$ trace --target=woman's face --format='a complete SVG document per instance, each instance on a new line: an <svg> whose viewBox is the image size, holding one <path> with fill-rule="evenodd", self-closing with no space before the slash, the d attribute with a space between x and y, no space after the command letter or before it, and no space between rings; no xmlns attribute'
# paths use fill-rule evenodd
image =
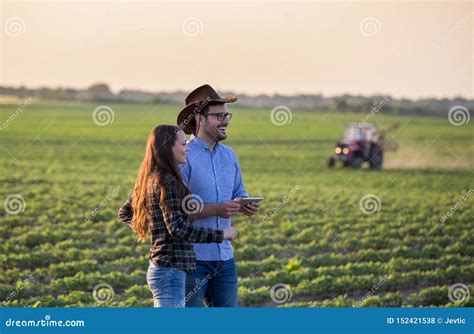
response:
<svg viewBox="0 0 474 334"><path fill-rule="evenodd" d="M186 157L186 155L189 150L186 140L186 136L184 132L180 130L177 134L177 138L173 147L172 150L174 157L175 160L177 164L183 164L187 162Z"/></svg>

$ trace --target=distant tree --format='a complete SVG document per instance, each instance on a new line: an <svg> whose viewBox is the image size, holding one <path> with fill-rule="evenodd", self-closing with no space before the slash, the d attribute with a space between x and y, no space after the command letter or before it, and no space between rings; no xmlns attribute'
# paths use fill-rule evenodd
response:
<svg viewBox="0 0 474 334"><path fill-rule="evenodd" d="M160 104L164 101L158 96L154 96L156 97L153 97L152 102L154 104Z"/></svg>
<svg viewBox="0 0 474 334"><path fill-rule="evenodd" d="M112 101L116 100L116 96L111 92L107 84L102 83L98 83L91 86L84 91L84 93L85 99L89 100L98 101Z"/></svg>

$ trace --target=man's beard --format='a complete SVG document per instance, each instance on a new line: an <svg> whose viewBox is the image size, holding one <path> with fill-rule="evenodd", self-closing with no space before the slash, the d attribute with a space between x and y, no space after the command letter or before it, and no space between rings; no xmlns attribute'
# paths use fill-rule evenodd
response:
<svg viewBox="0 0 474 334"><path fill-rule="evenodd" d="M222 137L218 132L218 135L216 139L217 141L221 141L226 139L227 138L227 134L224 134Z"/></svg>
<svg viewBox="0 0 474 334"><path fill-rule="evenodd" d="M212 138L217 142L225 140L227 136L225 134L223 137L219 134L218 134L215 136L210 137Z"/></svg>
<svg viewBox="0 0 474 334"><path fill-rule="evenodd" d="M215 135L211 134L210 131L206 131L207 134L209 138L213 138L214 140L218 142L226 139L227 138L227 134L226 133L222 135L220 133L217 126L216 130Z"/></svg>

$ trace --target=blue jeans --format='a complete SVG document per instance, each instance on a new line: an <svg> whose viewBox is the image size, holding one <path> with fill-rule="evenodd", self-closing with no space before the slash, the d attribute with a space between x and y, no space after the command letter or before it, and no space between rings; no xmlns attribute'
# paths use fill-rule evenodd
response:
<svg viewBox="0 0 474 334"><path fill-rule="evenodd" d="M150 262L147 272L147 283L153 295L154 307L185 307L185 286L186 274L185 272L173 267L167 267L157 266Z"/></svg>
<svg viewBox="0 0 474 334"><path fill-rule="evenodd" d="M234 258L226 261L196 261L196 272L187 273L186 278L186 307L201 307L205 306L214 307L237 307L238 303L237 290L237 273Z"/></svg>

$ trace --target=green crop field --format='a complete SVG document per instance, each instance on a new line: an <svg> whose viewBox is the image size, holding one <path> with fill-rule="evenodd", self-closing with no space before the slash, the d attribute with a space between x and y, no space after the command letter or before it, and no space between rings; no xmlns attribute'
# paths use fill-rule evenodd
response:
<svg viewBox="0 0 474 334"><path fill-rule="evenodd" d="M336 168L328 169L325 163L347 122L363 120L365 115L323 110L313 112L292 110L290 123L278 126L271 122L269 110L234 109L226 143L236 149L243 171L246 188L250 194L265 196L262 211L254 217L239 216L233 221L240 235L234 246L239 278L239 305L244 306L290 307L295 306L385 306L474 305L469 295L474 293L474 236L472 196L474 185L473 122L458 126L450 125L448 118L376 115L370 120L382 128L398 122L401 126L388 136L391 141L400 143L398 151L386 153L386 169L382 172ZM0 229L1 243L0 300L3 306L135 306L152 307L152 297L146 284L148 244L137 244L131 230L116 219L116 212L131 191L143 154L147 135L153 126L162 123L174 123L180 106L164 106L112 104L113 121L100 127L93 119L93 110L101 104L83 104L59 102L38 102L27 106L18 112L16 104L2 105L0 109L0 169Z"/></svg>

